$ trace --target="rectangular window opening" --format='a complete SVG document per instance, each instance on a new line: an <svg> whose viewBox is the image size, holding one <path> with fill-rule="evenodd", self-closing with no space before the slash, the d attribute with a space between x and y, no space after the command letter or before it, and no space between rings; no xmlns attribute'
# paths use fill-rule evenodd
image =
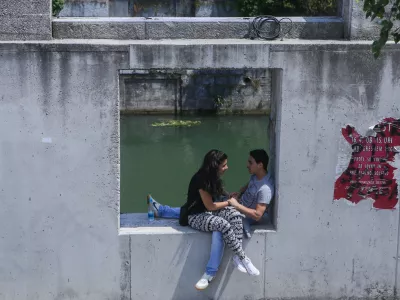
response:
<svg viewBox="0 0 400 300"><path fill-rule="evenodd" d="M274 196L267 210L269 217L251 228L263 232L273 232L277 230L278 202L277 169L281 92L281 81L282 69L261 69L153 70L121 70L119 74L120 108L120 234L147 234L196 232L188 227L180 226L177 219L157 218L152 222L148 220L146 194L151 194L154 199L164 205L177 208L184 204L190 178L198 169L206 152L211 149L220 149L228 154L228 170L223 177L226 188L229 192L236 191L248 182L250 177L246 165L250 150L261 148L266 150L270 158L268 171L275 178L275 191Z"/></svg>

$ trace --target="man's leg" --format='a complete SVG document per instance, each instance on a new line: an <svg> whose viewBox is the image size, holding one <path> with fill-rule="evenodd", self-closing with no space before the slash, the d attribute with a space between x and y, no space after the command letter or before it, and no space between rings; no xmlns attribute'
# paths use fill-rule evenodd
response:
<svg viewBox="0 0 400 300"><path fill-rule="evenodd" d="M150 195L148 195L147 198L147 203L151 210L153 210L155 217L162 218L164 218L179 219L180 211L180 207L171 207L166 205L162 205L158 202Z"/></svg>
<svg viewBox="0 0 400 300"><path fill-rule="evenodd" d="M165 205L160 205L158 210L159 214L159 216L157 217L164 218L179 219L180 211L180 207L172 207Z"/></svg>
<svg viewBox="0 0 400 300"><path fill-rule="evenodd" d="M243 227L244 233L247 238L250 238L251 236L251 229L252 221L254 221L250 218L247 217L243 219Z"/></svg>
<svg viewBox="0 0 400 300"><path fill-rule="evenodd" d="M218 231L214 231L212 234L212 238L211 247L210 257L206 267L206 274L208 275L215 276L222 260L224 249L225 244L222 235L222 233Z"/></svg>

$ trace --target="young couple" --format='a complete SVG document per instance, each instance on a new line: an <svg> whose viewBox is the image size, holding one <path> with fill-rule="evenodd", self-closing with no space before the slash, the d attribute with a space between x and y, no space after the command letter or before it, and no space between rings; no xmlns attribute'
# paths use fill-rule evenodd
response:
<svg viewBox="0 0 400 300"><path fill-rule="evenodd" d="M205 156L202 166L194 175L189 184L187 200L188 214L188 225L197 230L208 232L213 231L210 258L207 265L205 273L195 286L199 291L208 287L209 283L215 277L222 259L224 248L224 242L234 253L233 262L239 271L255 276L259 276L259 271L245 254L242 247L243 225L248 233L250 225L260 221L265 213L274 193L274 185L272 177L267 171L269 158L264 149L251 150L247 163L247 168L251 176L249 182L236 193L228 193L224 190L221 177L228 168L227 155L220 150L211 150ZM180 218L181 208L174 208L158 203L148 194L148 203L157 218Z"/></svg>

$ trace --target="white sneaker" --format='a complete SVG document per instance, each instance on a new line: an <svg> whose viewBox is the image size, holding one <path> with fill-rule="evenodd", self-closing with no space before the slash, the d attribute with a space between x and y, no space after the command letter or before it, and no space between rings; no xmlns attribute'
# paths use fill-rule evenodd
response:
<svg viewBox="0 0 400 300"><path fill-rule="evenodd" d="M232 261L234 265L239 271L243 273L247 273L247 271L239 257L236 255L234 255L232 259Z"/></svg>
<svg viewBox="0 0 400 300"><path fill-rule="evenodd" d="M247 256L242 260L241 261L246 270L249 275L256 276L260 275L260 273L258 269L253 265L250 259Z"/></svg>
<svg viewBox="0 0 400 300"><path fill-rule="evenodd" d="M196 283L195 288L198 290L202 290L206 289L211 281L213 280L214 276L209 275L205 273L204 273L200 280Z"/></svg>

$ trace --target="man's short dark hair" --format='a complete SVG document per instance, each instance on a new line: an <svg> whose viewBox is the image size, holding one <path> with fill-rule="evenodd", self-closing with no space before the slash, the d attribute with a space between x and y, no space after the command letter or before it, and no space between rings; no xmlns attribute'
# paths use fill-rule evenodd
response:
<svg viewBox="0 0 400 300"><path fill-rule="evenodd" d="M269 161L269 157L265 150L263 149L256 149L249 152L250 156L253 157L256 162L257 163L261 163L263 164L263 168L267 171L267 169Z"/></svg>

